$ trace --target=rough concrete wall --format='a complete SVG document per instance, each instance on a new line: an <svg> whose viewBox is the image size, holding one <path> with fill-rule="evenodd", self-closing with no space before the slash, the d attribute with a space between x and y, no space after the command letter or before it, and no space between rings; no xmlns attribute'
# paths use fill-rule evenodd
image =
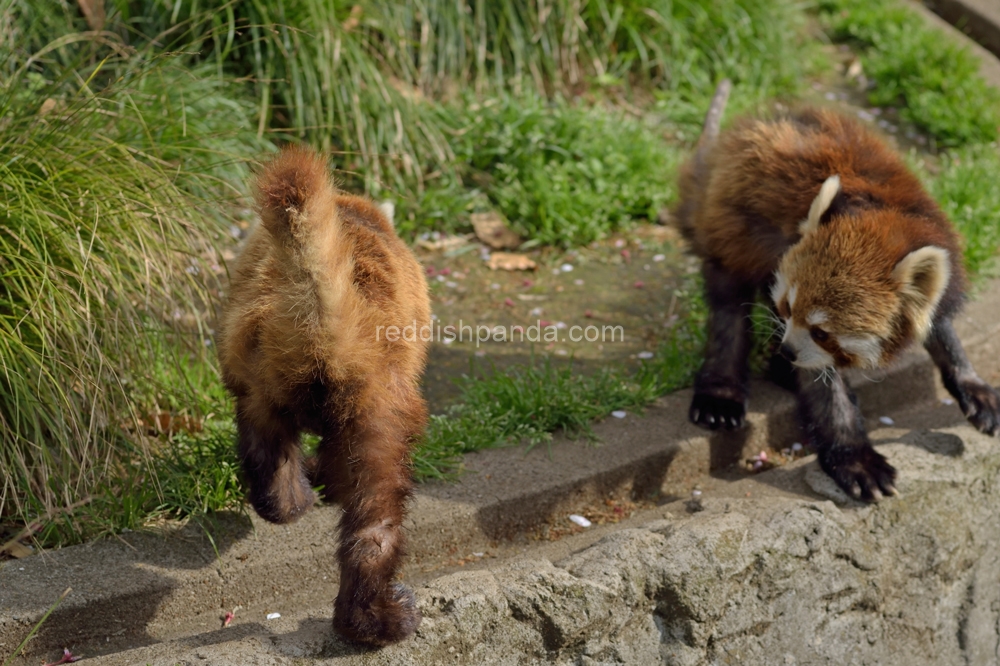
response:
<svg viewBox="0 0 1000 666"><path fill-rule="evenodd" d="M812 500L710 500L697 515L619 532L562 562L525 561L493 571L468 572L445 576L418 592L425 618L415 642L366 656L357 663L423 663L512 664L551 662L570 664L903 664L907 665L996 664L1000 658L1000 457L997 442L965 426L941 431L878 433L892 441L879 447L899 467L901 496L874 507ZM819 492L831 492L810 465L787 473L804 475Z"/></svg>

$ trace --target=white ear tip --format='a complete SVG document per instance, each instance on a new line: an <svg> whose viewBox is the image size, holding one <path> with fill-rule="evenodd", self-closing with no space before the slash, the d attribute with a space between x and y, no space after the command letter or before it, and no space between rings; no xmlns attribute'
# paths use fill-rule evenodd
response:
<svg viewBox="0 0 1000 666"><path fill-rule="evenodd" d="M379 209L387 219L391 225L394 225L394 215L395 207L393 201L384 201L377 204Z"/></svg>
<svg viewBox="0 0 1000 666"><path fill-rule="evenodd" d="M840 180L839 175L835 174L827 178L822 185L818 193L811 204L807 217L799 226L800 234L804 236L814 231L819 227L820 219L830 206L840 190Z"/></svg>

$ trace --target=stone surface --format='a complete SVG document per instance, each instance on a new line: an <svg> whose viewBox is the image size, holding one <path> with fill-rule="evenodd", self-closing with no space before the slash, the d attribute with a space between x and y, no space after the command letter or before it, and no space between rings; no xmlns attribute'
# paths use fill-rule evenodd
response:
<svg viewBox="0 0 1000 666"><path fill-rule="evenodd" d="M800 478L800 496L719 499L695 515L672 515L619 531L561 560L523 559L492 568L445 575L416 590L424 620L414 640L376 652L357 651L329 635L325 621L301 620L297 631L237 637L184 650L180 644L161 644L108 657L104 663L291 664L306 656L313 664L654 664L904 664L908 665L996 664L1000 652L1000 445L963 425L933 430L886 429L872 434L882 452L899 468L899 497L871 506L808 497L806 479L816 464L811 459L734 484L737 490L754 487L776 472Z"/></svg>

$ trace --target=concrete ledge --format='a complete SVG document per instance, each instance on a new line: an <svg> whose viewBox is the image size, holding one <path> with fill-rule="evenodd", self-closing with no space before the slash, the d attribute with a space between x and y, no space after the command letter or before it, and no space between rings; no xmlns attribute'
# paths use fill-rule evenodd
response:
<svg viewBox="0 0 1000 666"><path fill-rule="evenodd" d="M935 10L943 9L940 16L918 0L910 0L909 5L923 16L932 25L938 28L951 38L958 41L968 48L976 55L980 62L980 73L987 82L996 87L1000 87L1000 61L988 50L975 41L955 26L965 27L971 25L970 23L961 24L964 8L988 6L993 0L928 0L928 4ZM989 31L988 24L984 24L977 21L976 24Z"/></svg>
<svg viewBox="0 0 1000 666"><path fill-rule="evenodd" d="M926 4L930 9L973 39L995 55L1000 56L1000 5L993 0L927 0Z"/></svg>

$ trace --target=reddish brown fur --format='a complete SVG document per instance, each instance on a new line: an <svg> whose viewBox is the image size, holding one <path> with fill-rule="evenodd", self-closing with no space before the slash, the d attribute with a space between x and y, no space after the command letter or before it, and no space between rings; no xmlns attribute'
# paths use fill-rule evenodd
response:
<svg viewBox="0 0 1000 666"><path fill-rule="evenodd" d="M429 326L430 314L426 283L419 264L375 205L366 199L335 192L323 160L310 151L293 148L285 150L260 173L256 186L261 223L251 233L233 271L229 298L219 334L219 357L226 386L236 396L240 454L255 510L265 519L281 523L295 520L315 502L298 441L302 430L321 435L317 458L309 463L313 481L324 486L326 498L341 502L345 511L341 526L341 582L335 608L335 627L349 638L376 646L403 639L414 631L420 618L409 590L394 582L404 551L402 523L411 488L410 447L426 423L426 407L418 389L428 345L419 338L389 342L384 332L387 327Z"/></svg>
<svg viewBox="0 0 1000 666"><path fill-rule="evenodd" d="M855 230L843 230L850 252L872 241L885 250L880 262L890 268L908 252L928 244L946 248L952 258L951 306L958 306L964 282L958 242L951 225L917 179L881 140L857 121L827 109L805 109L794 115L774 121L745 118L719 137L712 150L705 155L705 170L696 174L693 161L685 165L680 179L681 199L690 203L691 213L678 221L697 255L718 260L727 271L756 284L767 283L786 250L799 239L798 227L826 178L837 173L841 180L841 192L823 218L824 227L835 218L857 217L857 212L875 207L883 208L878 219L866 216ZM883 266L872 267L872 273L882 272Z"/></svg>
<svg viewBox="0 0 1000 666"><path fill-rule="evenodd" d="M703 263L706 301L709 307L708 338L705 360L696 377L689 417L693 422L712 429L741 427L745 416L751 336L748 322L751 305L759 290L768 289L785 324L782 352L771 364L777 378L798 389L801 420L823 468L844 490L869 500L894 491L895 470L871 446L850 387L833 367L882 367L913 341L922 341L941 371L942 379L970 421L984 433L1000 433L1000 395L973 371L950 322L962 303L965 281L958 239L948 220L899 158L879 138L854 119L823 109L806 109L774 120L744 119L719 137L715 131L728 84L722 83L712 105L698 150L682 169L676 222Z"/></svg>

